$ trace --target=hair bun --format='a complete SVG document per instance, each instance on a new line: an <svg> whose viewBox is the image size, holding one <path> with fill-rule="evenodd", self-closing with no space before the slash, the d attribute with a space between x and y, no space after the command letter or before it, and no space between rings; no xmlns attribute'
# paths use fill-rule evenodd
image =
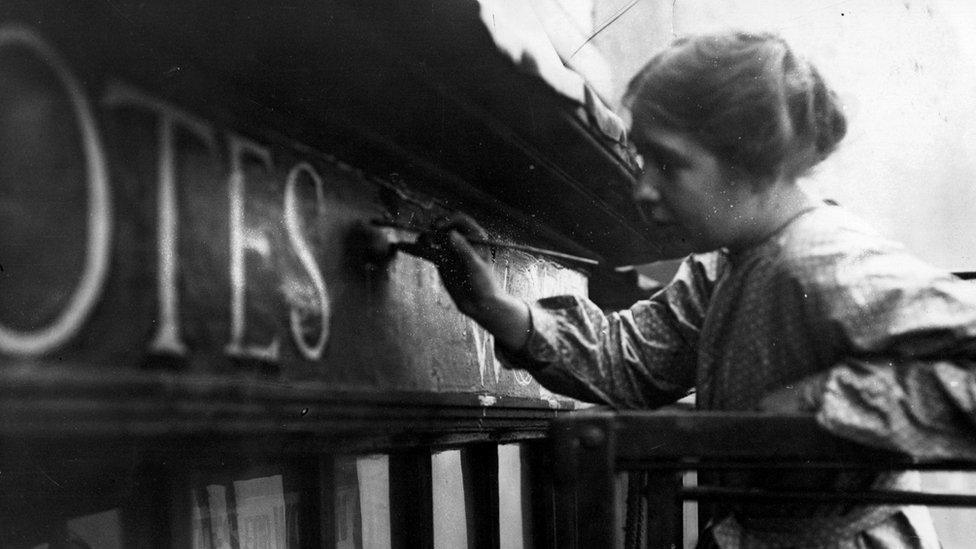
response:
<svg viewBox="0 0 976 549"><path fill-rule="evenodd" d="M831 154L846 134L847 128L847 121L836 94L825 86L821 80L818 87L822 90L818 95L823 98L815 103L815 117L816 123L815 132L815 146L818 159L822 160Z"/></svg>

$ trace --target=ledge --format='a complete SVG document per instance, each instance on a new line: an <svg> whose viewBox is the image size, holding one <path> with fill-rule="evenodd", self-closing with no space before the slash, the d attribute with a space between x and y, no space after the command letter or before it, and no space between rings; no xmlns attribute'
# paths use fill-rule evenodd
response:
<svg viewBox="0 0 976 549"><path fill-rule="evenodd" d="M212 376L127 371L104 367L97 370L76 366L35 365L7 366L0 374L0 435L5 437L54 438L129 438L153 440L157 437L236 436L280 436L330 438L346 436L367 437L484 434L505 432L507 436L540 436L553 418L574 406L574 402L472 394L338 389L319 382L284 382Z"/></svg>
<svg viewBox="0 0 976 549"><path fill-rule="evenodd" d="M446 206L520 225L527 239L572 253L587 250L613 265L642 263L668 254L669 238L645 227L631 201L632 171L603 133L588 123L580 105L564 97L537 78L521 71L497 48L480 20L476 0L400 1L307 1L272 7L259 0L248 0L227 4L196 0L174 4L122 0L75 5L44 1L4 6L3 21L29 25L53 42L90 83L100 78L122 78L205 117L264 136L273 133L437 198Z"/></svg>

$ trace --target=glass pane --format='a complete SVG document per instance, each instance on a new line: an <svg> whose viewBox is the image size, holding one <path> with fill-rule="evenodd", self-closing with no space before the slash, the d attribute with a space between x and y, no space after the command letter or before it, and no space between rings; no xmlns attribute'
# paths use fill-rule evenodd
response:
<svg viewBox="0 0 976 549"><path fill-rule="evenodd" d="M354 457L340 457L335 460L334 470L335 482L334 503L335 545L337 549L362 549L361 528L362 515L360 509L358 482L358 475Z"/></svg>
<svg viewBox="0 0 976 549"><path fill-rule="evenodd" d="M67 520L43 538L48 541L33 546L32 549L45 549L56 547L111 549L122 549L124 545L120 510L112 509L108 511L75 517ZM14 540L8 540L0 544L4 547L17 547L22 546L17 544L6 545Z"/></svg>
<svg viewBox="0 0 976 549"><path fill-rule="evenodd" d="M433 510L434 524L434 549L461 548L468 547L468 522L465 492L462 471L461 451L457 450L432 453Z"/></svg>
<svg viewBox="0 0 976 549"><path fill-rule="evenodd" d="M372 549L387 549L391 547L389 489L389 458L385 455L359 457L356 461L359 484L360 505L362 517L362 532L363 546Z"/></svg>
<svg viewBox="0 0 976 549"><path fill-rule="evenodd" d="M498 483L499 505L499 525L500 547L504 549L520 549L532 547L531 528L531 482L528 475L528 467L524 467L524 447L520 444L503 444L498 447Z"/></svg>
<svg viewBox="0 0 976 549"><path fill-rule="evenodd" d="M299 547L299 497L297 491L285 489L283 476L279 474L266 476L248 476L231 480L206 484L192 489L191 536L193 549L282 549Z"/></svg>
<svg viewBox="0 0 976 549"><path fill-rule="evenodd" d="M335 545L337 549L388 549L391 545L389 455L368 455L366 456L338 456L335 461L335 488L334 501L335 523Z"/></svg>

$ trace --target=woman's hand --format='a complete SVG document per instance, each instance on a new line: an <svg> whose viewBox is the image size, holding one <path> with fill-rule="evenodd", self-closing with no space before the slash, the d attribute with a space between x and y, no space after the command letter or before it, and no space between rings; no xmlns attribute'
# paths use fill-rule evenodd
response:
<svg viewBox="0 0 976 549"><path fill-rule="evenodd" d="M489 263L479 254L467 239L485 240L487 236L484 230L470 217L461 213L437 221L432 230L421 235L410 251L432 262L436 265L445 288L460 311L473 319L494 335L508 349L520 349L524 344L531 326L527 304L503 291L495 279Z"/></svg>
<svg viewBox="0 0 976 549"><path fill-rule="evenodd" d="M437 266L442 282L458 308L464 314L477 318L480 312L489 305L500 291L488 263L474 248L467 239L485 240L487 233L471 218L460 213L437 221L431 230L421 234L410 251L429 260Z"/></svg>
<svg viewBox="0 0 976 549"><path fill-rule="evenodd" d="M821 372L792 384L777 389L765 395L757 406L760 411L775 413L811 413L816 412L820 405L828 376L828 372Z"/></svg>
<svg viewBox="0 0 976 549"><path fill-rule="evenodd" d="M759 410L764 412L788 414L806 412L808 407L803 398L802 392L791 386L786 386L769 393L763 397L758 406Z"/></svg>

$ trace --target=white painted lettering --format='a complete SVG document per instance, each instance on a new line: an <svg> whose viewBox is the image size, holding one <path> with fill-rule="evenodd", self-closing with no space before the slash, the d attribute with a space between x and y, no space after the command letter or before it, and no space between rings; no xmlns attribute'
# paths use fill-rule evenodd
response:
<svg viewBox="0 0 976 549"><path fill-rule="evenodd" d="M290 304L290 325L293 338L301 354L308 360L316 360L321 358L329 333L330 304L323 276L315 261L310 247L301 230L301 222L298 210L297 184L301 174L307 174L315 186L317 203L321 204L323 200L323 180L308 162L301 162L292 168L287 177L285 192L285 219L288 236L301 264L313 283L318 301L317 315L321 318L321 328L317 338L311 343L306 341L303 328L303 319L309 315L309 307L294 303Z"/></svg>
<svg viewBox="0 0 976 549"><path fill-rule="evenodd" d="M151 351L181 355L186 354L186 344L182 341L179 314L179 295L177 281L179 269L179 257L177 251L178 235L178 216L176 186L175 141L175 129L180 126L190 131L212 150L216 147L212 129L204 122L174 107L122 84L113 83L109 86L104 99L105 104L112 106L130 105L150 110L158 115L158 145L157 220L158 272L157 297L159 305L158 329L151 343Z"/></svg>
<svg viewBox="0 0 976 549"><path fill-rule="evenodd" d="M88 216L85 263L80 280L68 300L68 304L55 319L45 327L31 331L18 330L0 325L0 351L23 355L39 355L50 352L65 343L81 329L101 295L109 270L112 238L112 200L107 168L102 145L90 104L80 83L57 52L34 32L19 26L0 27L0 49L12 47L27 49L50 67L69 98L81 138L86 160Z"/></svg>
<svg viewBox="0 0 976 549"><path fill-rule="evenodd" d="M265 347L245 343L246 326L245 303L246 284L245 269L245 255L248 250L256 252L267 262L270 257L271 246L266 235L245 225L244 214L245 184L244 157L250 155L261 161L270 171L273 167L271 155L268 149L242 137L230 133L228 141L231 169L228 183L230 207L230 271L232 299L231 304L231 339L224 351L233 356L277 361L279 354L279 341L276 335Z"/></svg>

